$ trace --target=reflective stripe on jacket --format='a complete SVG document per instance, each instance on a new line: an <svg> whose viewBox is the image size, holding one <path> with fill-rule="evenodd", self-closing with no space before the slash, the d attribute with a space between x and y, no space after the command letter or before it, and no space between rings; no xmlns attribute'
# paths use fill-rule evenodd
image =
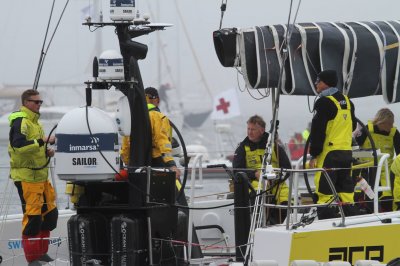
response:
<svg viewBox="0 0 400 266"><path fill-rule="evenodd" d="M38 140L43 139L44 135L42 126L38 120L40 115L31 111L22 105L20 111L12 113L9 117L10 127L10 141L8 146L8 150L10 157L10 173L11 177L14 181L37 182L42 182L47 180L48 176L48 167L38 170L33 169L43 167L47 161L45 146L39 144ZM20 123L16 123L17 119L21 119Z"/></svg>

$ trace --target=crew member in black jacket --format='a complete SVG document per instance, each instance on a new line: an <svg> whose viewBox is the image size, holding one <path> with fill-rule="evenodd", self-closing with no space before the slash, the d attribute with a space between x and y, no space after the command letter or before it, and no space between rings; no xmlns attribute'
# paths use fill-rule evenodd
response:
<svg viewBox="0 0 400 266"><path fill-rule="evenodd" d="M247 137L240 143L236 149L233 161L234 172L245 172L251 182L253 188L257 191L262 165L262 161L267 143L269 134L265 132L266 122L259 116L254 114L247 122ZM271 164L275 168L283 167L281 168L291 169L291 163L285 151L281 145L274 145ZM284 181L279 180L279 181L274 182L272 192L274 196L276 204L287 204L288 198L288 187ZM285 212L278 216L273 212L270 222L271 224L283 222L285 216Z"/></svg>
<svg viewBox="0 0 400 266"><path fill-rule="evenodd" d="M314 116L312 120L310 140L310 154L312 158L310 162L310 168L339 168L339 170L328 170L328 174L340 198L341 202L348 203L344 206L345 214L349 216L355 214L356 210L352 205L354 202L354 191L355 183L351 177L352 155L352 133L356 127L356 121L354 113L354 104L336 88L337 82L337 75L335 70L324 70L318 74L315 84L319 97L314 106ZM317 203L329 203L334 201L333 194L326 179L321 172L317 172L314 179L316 188ZM319 219L324 219L337 217L337 207L321 207L317 209Z"/></svg>

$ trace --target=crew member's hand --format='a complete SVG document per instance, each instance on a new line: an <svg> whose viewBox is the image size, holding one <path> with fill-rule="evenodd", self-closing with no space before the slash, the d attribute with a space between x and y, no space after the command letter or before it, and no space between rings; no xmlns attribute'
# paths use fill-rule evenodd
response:
<svg viewBox="0 0 400 266"><path fill-rule="evenodd" d="M48 148L46 153L48 157L53 157L55 153L54 149Z"/></svg>
<svg viewBox="0 0 400 266"><path fill-rule="evenodd" d="M48 137L43 137L43 141L46 143L47 142L50 144L54 144L55 142L55 136L46 136Z"/></svg>
<svg viewBox="0 0 400 266"><path fill-rule="evenodd" d="M121 169L120 169L119 173L116 173L115 176L115 180L120 181L124 180L128 180L128 173L127 169L123 169L125 168Z"/></svg>
<svg viewBox="0 0 400 266"><path fill-rule="evenodd" d="M317 163L317 159L315 158L314 158L310 160L309 163L309 167L311 168L315 168Z"/></svg>
<svg viewBox="0 0 400 266"><path fill-rule="evenodd" d="M176 176L176 179L180 179L181 172L177 166L173 166L169 168L171 169L170 170L175 172Z"/></svg>

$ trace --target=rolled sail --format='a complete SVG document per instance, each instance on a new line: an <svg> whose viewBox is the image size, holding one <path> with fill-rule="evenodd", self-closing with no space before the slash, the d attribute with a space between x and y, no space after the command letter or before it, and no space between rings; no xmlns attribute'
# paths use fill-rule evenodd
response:
<svg viewBox="0 0 400 266"><path fill-rule="evenodd" d="M399 51L400 31L400 21L376 21L374 22L336 22L302 23L287 25L279 25L259 26L243 29L224 29L214 32L214 46L221 64L226 67L241 67L242 72L246 83L249 88L255 89L280 87L283 94L292 95L316 95L314 84L317 75L320 71L328 69L336 70L339 77L338 88L352 98L376 95L382 95L387 103L392 103L400 101L399 85L399 73L400 55ZM282 74L280 76L282 63Z"/></svg>

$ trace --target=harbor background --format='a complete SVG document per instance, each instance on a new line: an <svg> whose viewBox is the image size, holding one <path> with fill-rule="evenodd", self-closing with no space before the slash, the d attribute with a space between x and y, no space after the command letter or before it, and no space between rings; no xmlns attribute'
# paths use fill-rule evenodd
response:
<svg viewBox="0 0 400 266"><path fill-rule="evenodd" d="M208 118L200 128L184 128L183 133L187 144L201 144L206 146L213 155L222 148L216 144L215 126L219 123L230 124L233 138L223 148L225 153L232 153L237 143L246 136L246 121L249 116L259 113L268 123L272 118L271 97L263 98L265 91L247 90L242 78L235 69L222 67L215 54L211 32L219 28L221 13L220 8L221 2L213 0L192 1L182 0L136 0L136 6L141 15L148 14L153 22L171 23L173 26L159 32L139 37L135 40L148 45L147 59L139 61L145 87L152 86L158 88L165 83L171 85L172 89L167 91L170 103L182 114L211 110L214 96L223 90L236 89L240 106L240 116L224 121L216 122ZM43 96L46 105L81 106L85 104L83 82L91 79L93 57L108 49L118 49L118 42L113 27L107 27L90 32L87 26L82 25L86 16L90 15L93 21L97 21L101 9L104 21L109 21L109 0L82 0L70 2L46 56L39 84L39 91L47 93ZM0 1L0 62L0 101L2 88L30 88L33 82L52 2L48 0L36 2L23 0L19 1ZM372 1L354 0L342 0L330 1L308 0L302 2L296 22L325 21L397 20L400 2L393 0ZM250 4L245 1L228 1L221 27L237 27L244 28L256 25L281 24L288 23L290 0L252 0ZM283 142L287 142L292 135L305 129L312 117L311 111L315 97L295 96L282 96L279 115L280 125L279 134ZM400 114L399 104L387 105L383 100L383 95L354 99L357 117L364 122L372 118L376 111L383 107L390 107L396 114ZM121 96L120 92L108 91L104 93L94 92L94 105L103 107L104 102ZM64 3L57 1L50 30L53 30ZM165 111L165 106L161 103L161 109ZM0 153L5 154L2 146ZM299 1L294 1L294 8Z"/></svg>
<svg viewBox="0 0 400 266"><path fill-rule="evenodd" d="M148 13L153 22L172 23L172 27L160 32L140 37L136 40L148 44L149 50L146 59L139 62L145 87L150 86L158 87L168 83L174 88L169 92L170 104L180 108L181 113L211 110L213 97L219 92L234 88L238 93L241 115L232 119L216 122L208 118L201 127L195 129L183 128L182 134L187 144L200 144L206 146L211 156L232 155L237 143L246 136L246 120L250 115L259 114L268 122L272 117L271 99L262 97L263 91L248 91L241 77L234 68L223 68L218 61L212 42L212 32L218 29L221 15L220 10L221 1L209 0L196 1L184 0L136 0L137 8L141 14ZM47 91L43 98L46 104L55 105L84 106L84 81L91 79L91 64L94 56L99 56L101 51L108 49L118 49L117 38L112 27L100 29L92 33L82 23L86 15L90 14L95 22L99 17L99 11L94 12L95 3L103 13L104 20L108 20L108 0L82 0L70 2L46 57L39 85L39 92ZM9 87L30 88L33 82L52 1L48 0L34 1L0 1L0 102L2 89ZM390 20L398 19L399 1L395 0L368 1L362 0L338 0L332 1L309 0L303 1L296 22L325 21ZM290 0L253 0L249 1L228 1L222 27L250 27L256 25L281 24L287 23ZM279 115L280 125L278 134L285 144L295 132L302 132L312 118L312 108L315 97L295 96L282 96ZM356 116L365 123L382 107L389 107L395 114L395 124L400 125L400 104L387 105L381 95L355 99ZM1 143L0 148L0 190L4 190L8 177L8 159L6 143ZM232 136L221 145L215 131L217 123L230 124ZM111 98L111 94L118 97L119 92L112 91L101 95L95 94L95 105L99 106ZM64 2L56 1L55 14L59 15ZM63 195L62 183L60 183L59 196ZM89 6L89 13L83 11ZM21 207L17 203L15 211ZM51 29L54 29L54 20Z"/></svg>

